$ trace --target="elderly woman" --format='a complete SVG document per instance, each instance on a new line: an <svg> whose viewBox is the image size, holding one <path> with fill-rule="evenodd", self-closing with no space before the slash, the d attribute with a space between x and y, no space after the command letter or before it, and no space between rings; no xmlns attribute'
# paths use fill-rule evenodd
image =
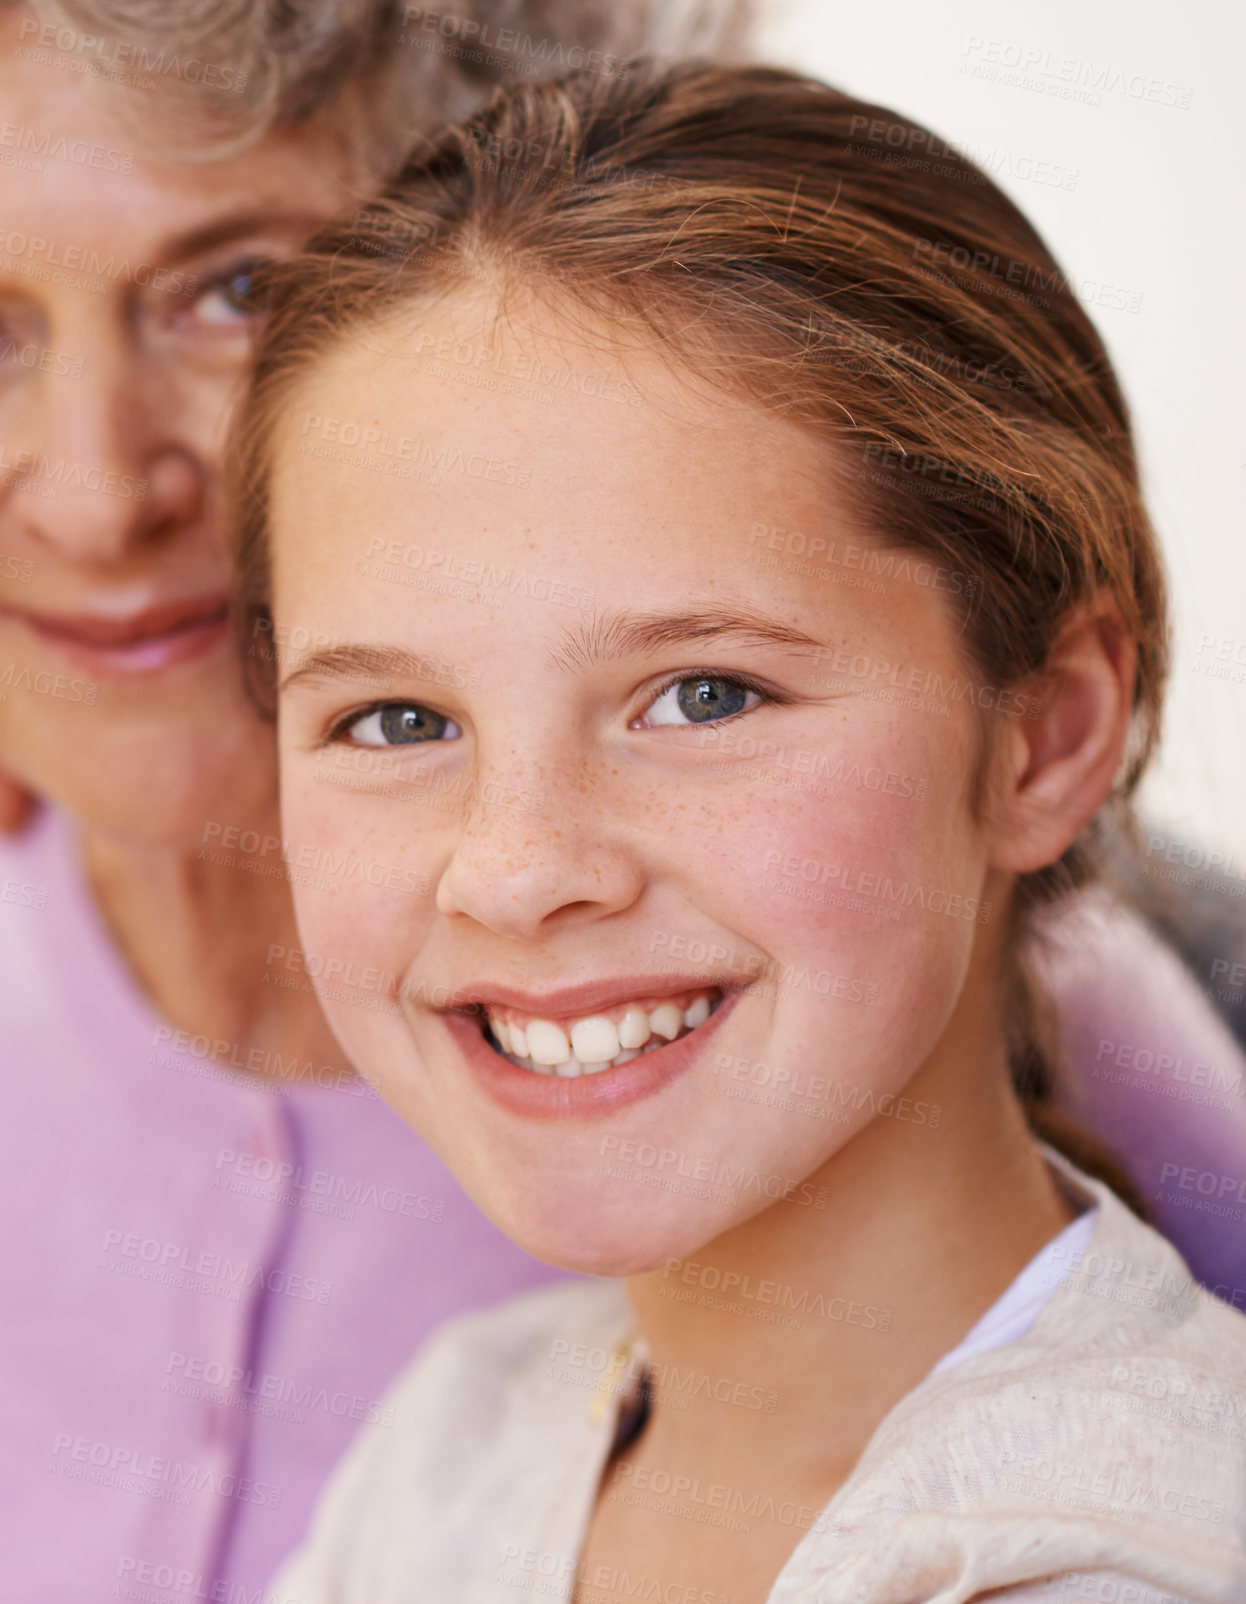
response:
<svg viewBox="0 0 1246 1604"><path fill-rule="evenodd" d="M232 578L221 526L219 451L230 400L247 369L254 321L246 296L250 273L366 192L425 121L471 105L502 71L550 73L591 55L605 73L641 41L725 48L739 26L733 7L621 5L459 9L454 19L364 0L299 6L0 8L5 214L0 249L0 754L10 775L46 802L28 829L0 843L5 1244L4 1443L0 1464L8 1596L67 1604L110 1596L251 1597L301 1531L320 1481L352 1433L388 1431L378 1400L413 1343L446 1317L549 1276L481 1218L440 1163L346 1066L310 992L318 955L302 951L289 908L289 879L368 880L398 901L409 891L379 847L358 861L315 862L277 827L271 734L244 696L227 623Z"/></svg>

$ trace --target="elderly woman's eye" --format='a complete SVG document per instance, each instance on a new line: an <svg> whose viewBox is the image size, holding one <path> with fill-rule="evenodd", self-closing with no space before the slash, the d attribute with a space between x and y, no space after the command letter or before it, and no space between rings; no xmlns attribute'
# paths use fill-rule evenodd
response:
<svg viewBox="0 0 1246 1604"><path fill-rule="evenodd" d="M752 709L765 700L763 695L745 683L725 676L692 676L673 683L662 692L650 706L643 719L646 726L712 723Z"/></svg>
<svg viewBox="0 0 1246 1604"><path fill-rule="evenodd" d="M376 708L339 727L339 735L358 745L379 747L409 745L457 738L461 733L459 727L446 717L419 704L395 703Z"/></svg>
<svg viewBox="0 0 1246 1604"><path fill-rule="evenodd" d="M241 263L203 285L196 299L196 311L201 321L214 325L237 326L256 319L264 314L266 297L257 283L257 274L266 263L261 259Z"/></svg>

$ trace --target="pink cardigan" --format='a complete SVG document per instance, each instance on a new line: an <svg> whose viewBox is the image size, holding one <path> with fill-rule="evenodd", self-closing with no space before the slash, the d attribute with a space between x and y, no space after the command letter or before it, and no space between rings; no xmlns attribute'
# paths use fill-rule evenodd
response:
<svg viewBox="0 0 1246 1604"><path fill-rule="evenodd" d="M449 1317L555 1278L480 1216L437 1157L361 1082L310 1066L308 1083L282 1096L215 1063L208 1043L185 1044L149 1009L115 955L77 872L70 825L48 810L21 838L0 840L0 1051L6 1098L0 1129L0 1205L5 1316L0 1322L0 1502L5 1597L31 1604L95 1604L106 1598L252 1599L302 1532L323 1479L356 1433L387 1435L392 1425L379 1400L429 1332Z"/></svg>

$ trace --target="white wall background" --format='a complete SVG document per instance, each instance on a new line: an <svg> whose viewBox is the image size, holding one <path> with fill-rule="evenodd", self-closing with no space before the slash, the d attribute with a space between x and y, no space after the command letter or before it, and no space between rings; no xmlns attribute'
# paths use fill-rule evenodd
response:
<svg viewBox="0 0 1246 1604"><path fill-rule="evenodd" d="M1233 853L1235 874L1246 873L1246 408L1246 333L1243 234L1246 16L1232 0L1195 0L1180 6L1145 0L896 0L887 5L849 5L822 0L763 0L760 53L774 63L799 68L917 119L976 157L1034 222L1083 297L1106 341L1133 409L1153 515L1164 543L1173 592L1174 652L1165 741L1140 797L1144 811L1186 840Z"/></svg>

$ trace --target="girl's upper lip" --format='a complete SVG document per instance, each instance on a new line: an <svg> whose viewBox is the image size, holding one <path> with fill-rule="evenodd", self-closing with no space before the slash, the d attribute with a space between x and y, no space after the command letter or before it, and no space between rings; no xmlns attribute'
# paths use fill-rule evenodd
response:
<svg viewBox="0 0 1246 1604"><path fill-rule="evenodd" d="M639 998L661 998L697 990L707 991L737 989L744 983L739 976L728 982L721 977L691 974L666 974L640 973L633 976L612 976L538 992L505 985L481 982L465 986L454 993L454 999L443 1011L462 1011L474 1004L490 1007L504 1007L553 1021L563 1018L583 1017L596 1011Z"/></svg>
<svg viewBox="0 0 1246 1604"><path fill-rule="evenodd" d="M0 610L18 617L42 633L90 647L103 649L128 647L200 624L225 620L230 603L229 593L216 592L151 605L119 616L101 612L49 613L27 608L7 606Z"/></svg>

